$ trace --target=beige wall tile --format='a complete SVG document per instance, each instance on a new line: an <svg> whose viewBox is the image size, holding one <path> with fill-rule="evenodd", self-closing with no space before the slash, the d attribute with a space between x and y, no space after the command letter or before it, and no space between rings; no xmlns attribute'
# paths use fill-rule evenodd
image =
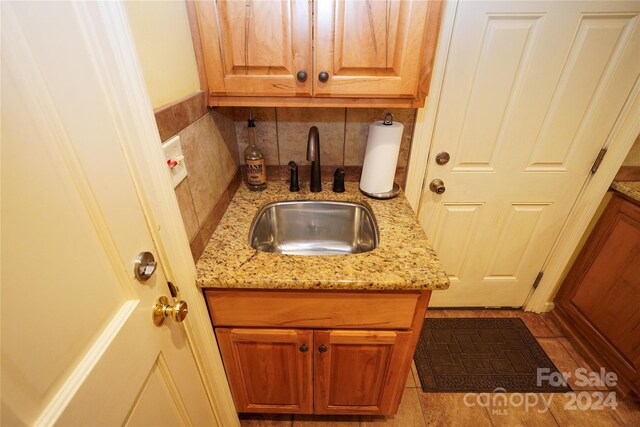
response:
<svg viewBox="0 0 640 427"><path fill-rule="evenodd" d="M276 127L276 112L274 107L267 108L251 107L252 117L256 120L256 144L263 152L265 156L265 160L268 165L279 165L278 152L278 143ZM235 128L238 145L239 160L240 164L244 164L244 151L248 145L248 131L247 122L249 115L249 108L241 107L236 107L232 110L235 123Z"/></svg>
<svg viewBox="0 0 640 427"><path fill-rule="evenodd" d="M225 168L222 163L221 148L224 144L220 132L216 128L212 115L207 114L179 133L188 173L190 187L198 223L202 224L212 209L215 203L226 189L226 185L231 179L227 179Z"/></svg>
<svg viewBox="0 0 640 427"><path fill-rule="evenodd" d="M175 192L182 218L187 234L189 241L192 241L198 232L199 226L187 176L175 189Z"/></svg>
<svg viewBox="0 0 640 427"><path fill-rule="evenodd" d="M224 177L223 187L225 187L231 182L239 167L239 161L238 148L233 117L233 108L213 108L210 113L214 123L214 140L219 150L219 155Z"/></svg>
<svg viewBox="0 0 640 427"><path fill-rule="evenodd" d="M276 113L280 163L285 166L290 160L294 160L300 165L307 165L306 153L309 130L311 126L317 126L319 131L320 139L321 165L344 165L344 160L345 108L277 108Z"/></svg>
<svg viewBox="0 0 640 427"><path fill-rule="evenodd" d="M404 128L398 161L398 166L407 166L412 137L416 111L415 109L387 109L374 108L370 109L347 109L345 140L345 165L352 166L362 166L369 132L369 127L374 121L382 120L387 112L391 112L394 116L394 121L402 123Z"/></svg>

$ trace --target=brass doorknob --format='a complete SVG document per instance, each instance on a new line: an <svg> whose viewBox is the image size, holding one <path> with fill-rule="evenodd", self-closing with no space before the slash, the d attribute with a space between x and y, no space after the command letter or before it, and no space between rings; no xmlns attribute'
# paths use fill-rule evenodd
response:
<svg viewBox="0 0 640 427"><path fill-rule="evenodd" d="M155 325L159 326L163 324L166 317L168 317L178 323L183 322L188 313L188 306L186 302L182 300L177 300L173 306L169 305L169 301L167 297L161 295L156 302L153 308L153 320Z"/></svg>
<svg viewBox="0 0 640 427"><path fill-rule="evenodd" d="M432 191L437 194L441 194L445 192L446 189L444 183L441 179L435 179L433 180L432 180L429 187L431 191Z"/></svg>

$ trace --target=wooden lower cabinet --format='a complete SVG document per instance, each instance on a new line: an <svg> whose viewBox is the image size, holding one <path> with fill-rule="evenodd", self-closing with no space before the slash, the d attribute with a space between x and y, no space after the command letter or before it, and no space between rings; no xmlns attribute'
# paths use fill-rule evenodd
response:
<svg viewBox="0 0 640 427"><path fill-rule="evenodd" d="M222 291L217 289L204 291L236 408L240 412L277 413L394 415L398 409L424 319L430 292L394 292L270 291L234 290ZM405 325L392 329L388 325Z"/></svg>
<svg viewBox="0 0 640 427"><path fill-rule="evenodd" d="M571 269L554 300L556 308L551 312L577 346L582 349L594 369L601 367L616 372L618 376L616 391L623 396L632 393L640 397L640 204L627 199L615 193Z"/></svg>
<svg viewBox="0 0 640 427"><path fill-rule="evenodd" d="M312 360L313 332L308 330L228 328L216 328L216 334L237 410L241 412L262 412L311 413L313 407L312 392Z"/></svg>
<svg viewBox="0 0 640 427"><path fill-rule="evenodd" d="M314 331L314 412L318 414L327 414L370 413L375 414L390 413L399 387L403 388L407 378L401 376L407 357L411 359L413 354L409 346L411 333L398 331ZM318 350L327 348L324 352Z"/></svg>

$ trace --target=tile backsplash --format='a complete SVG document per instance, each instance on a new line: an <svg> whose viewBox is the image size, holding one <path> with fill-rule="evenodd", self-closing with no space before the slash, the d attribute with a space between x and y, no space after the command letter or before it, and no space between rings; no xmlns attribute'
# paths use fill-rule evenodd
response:
<svg viewBox="0 0 640 427"><path fill-rule="evenodd" d="M155 115L161 139L165 140L177 133L180 137L188 175L175 189L176 196L191 248L194 260L198 259L241 182L238 149L232 108L207 109L202 91L169 106L156 110Z"/></svg>
<svg viewBox="0 0 640 427"><path fill-rule="evenodd" d="M324 179L331 179L335 167L342 166L347 170L347 179L359 180L359 172L363 163L370 123L382 119L387 111L394 115L394 120L403 124L404 129L396 173L396 181L404 186L416 114L416 109L387 109L373 108L369 109L353 108L295 108L251 107L251 113L256 122L257 145L264 151L267 166L268 180L288 180L287 164L292 159L300 165L301 180L308 180L308 163L306 159L307 136L310 126L317 126L319 130L321 158ZM249 108L235 107L233 112L240 165L244 164L243 153L248 144L247 131L247 120L249 116Z"/></svg>

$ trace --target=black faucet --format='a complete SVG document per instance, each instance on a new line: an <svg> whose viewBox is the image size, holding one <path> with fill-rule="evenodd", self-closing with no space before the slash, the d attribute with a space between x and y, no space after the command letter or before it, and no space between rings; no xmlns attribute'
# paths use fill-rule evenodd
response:
<svg viewBox="0 0 640 427"><path fill-rule="evenodd" d="M296 192L300 190L299 186L298 177L298 166L295 161L290 161L288 164L291 173L290 176L290 192Z"/></svg>
<svg viewBox="0 0 640 427"><path fill-rule="evenodd" d="M309 131L307 150L307 160L312 162L311 163L310 192L319 192L322 190L321 183L321 169L320 158L319 135L318 129L316 126L312 126Z"/></svg>

